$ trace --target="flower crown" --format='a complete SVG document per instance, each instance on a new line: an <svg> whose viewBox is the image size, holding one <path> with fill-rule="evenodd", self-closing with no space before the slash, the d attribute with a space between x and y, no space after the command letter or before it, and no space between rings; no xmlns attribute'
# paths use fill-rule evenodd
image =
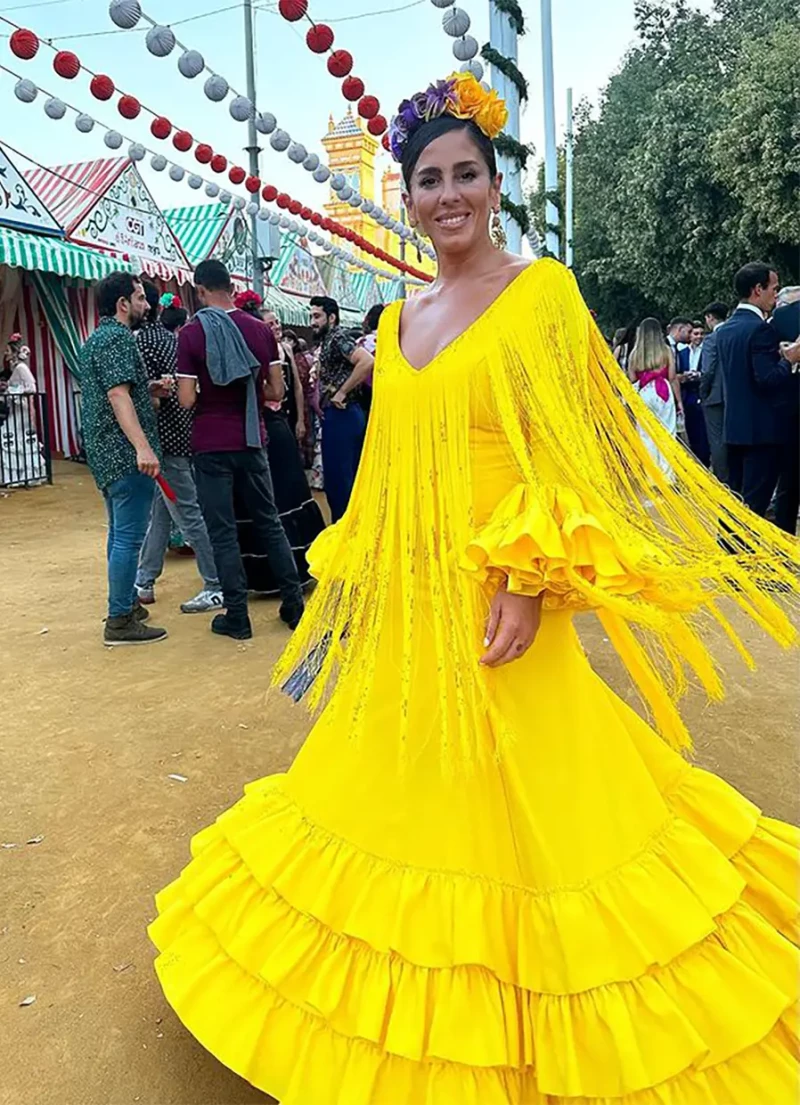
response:
<svg viewBox="0 0 800 1105"><path fill-rule="evenodd" d="M252 289L248 289L237 294L234 299L234 304L236 308L241 310L253 305L259 309L262 305L263 299Z"/></svg>
<svg viewBox="0 0 800 1105"><path fill-rule="evenodd" d="M20 333L12 333L8 339L8 344L17 344L22 341L22 337Z"/></svg>
<svg viewBox="0 0 800 1105"><path fill-rule="evenodd" d="M389 149L396 162L401 161L407 144L414 132L424 123L445 115L460 119L472 120L487 137L493 140L499 135L507 121L508 113L505 103L494 90L486 90L470 72L456 72L446 79L431 84L426 91L418 93L400 103L397 114L392 120L389 133Z"/></svg>
<svg viewBox="0 0 800 1105"><path fill-rule="evenodd" d="M159 303L162 308L166 309L170 308L179 309L183 306L180 297L172 293L164 293L160 298Z"/></svg>

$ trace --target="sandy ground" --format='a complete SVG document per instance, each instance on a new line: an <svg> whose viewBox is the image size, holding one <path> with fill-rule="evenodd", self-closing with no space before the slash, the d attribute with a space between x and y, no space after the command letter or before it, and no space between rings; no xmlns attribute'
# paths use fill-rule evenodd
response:
<svg viewBox="0 0 800 1105"><path fill-rule="evenodd" d="M148 649L105 651L100 644L104 608L103 509L86 468L62 463L53 486L0 498L0 547L2 551L1 706L0 843L18 846L0 849L0 1038L3 1042L0 1102L7 1105L239 1105L269 1101L205 1054L172 1015L155 980L145 926L153 915L153 896L186 862L190 836L238 798L245 781L288 768L308 729L307 716L281 699L264 699L270 667L287 637L272 603L254 605L255 640L243 645L211 637L206 618L182 616L177 605L199 588L193 561L171 557L153 612L154 622L168 626L170 641ZM699 696L691 697L685 710L703 764L721 773L777 817L797 819L797 659L748 634L761 669L753 676L723 649L730 672L730 697L711 708ZM584 634L595 667L627 698L629 689L601 634L589 619ZM27 995L37 996L34 1005L19 1007ZM187 776L186 783L170 780L171 773Z"/></svg>

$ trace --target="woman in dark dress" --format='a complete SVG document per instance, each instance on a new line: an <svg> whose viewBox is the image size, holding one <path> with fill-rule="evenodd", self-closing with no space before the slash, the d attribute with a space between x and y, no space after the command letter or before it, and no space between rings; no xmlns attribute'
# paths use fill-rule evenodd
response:
<svg viewBox="0 0 800 1105"><path fill-rule="evenodd" d="M254 292L244 292L236 300L236 307L260 318L274 331L283 366L285 389L284 400L279 404L267 403L263 411L267 432L267 452L279 515L295 558L302 587L312 583L305 556L308 548L325 526L323 515L309 488L298 443L305 435L305 425L302 386L290 351L283 342L280 320L271 312L262 313L261 300ZM270 569L267 557L259 554L249 518L241 503L237 503L237 523L240 548L250 590L263 595L279 594L279 588Z"/></svg>

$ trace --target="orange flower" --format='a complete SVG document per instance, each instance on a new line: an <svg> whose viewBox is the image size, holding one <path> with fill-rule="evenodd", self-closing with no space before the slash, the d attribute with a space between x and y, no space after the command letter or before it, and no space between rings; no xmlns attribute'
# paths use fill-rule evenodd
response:
<svg viewBox="0 0 800 1105"><path fill-rule="evenodd" d="M493 90L485 95L485 99L475 117L475 122L490 139L494 139L501 133L508 119L508 112L505 102L498 96L497 91Z"/></svg>
<svg viewBox="0 0 800 1105"><path fill-rule="evenodd" d="M459 72L452 75L451 79L455 82L455 95L458 107L454 113L458 118L470 119L475 117L481 109L488 94L472 74Z"/></svg>

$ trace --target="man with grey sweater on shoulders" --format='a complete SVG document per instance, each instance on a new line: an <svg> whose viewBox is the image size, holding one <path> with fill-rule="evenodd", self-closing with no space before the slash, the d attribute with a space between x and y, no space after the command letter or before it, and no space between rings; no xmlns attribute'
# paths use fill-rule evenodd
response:
<svg viewBox="0 0 800 1105"><path fill-rule="evenodd" d="M305 608L295 560L279 518L265 449L266 433L261 412L265 401L281 401L284 387L280 357L273 333L263 322L233 307L231 276L222 261L203 261L195 271L195 286L202 309L180 333L178 347L179 402L195 411L192 440L198 495L210 537L221 582L226 613L213 618L212 631L241 641L252 636L247 601L247 582L238 541L234 500L240 497L253 521L254 532L280 585L281 599L280 618L294 630Z"/></svg>

